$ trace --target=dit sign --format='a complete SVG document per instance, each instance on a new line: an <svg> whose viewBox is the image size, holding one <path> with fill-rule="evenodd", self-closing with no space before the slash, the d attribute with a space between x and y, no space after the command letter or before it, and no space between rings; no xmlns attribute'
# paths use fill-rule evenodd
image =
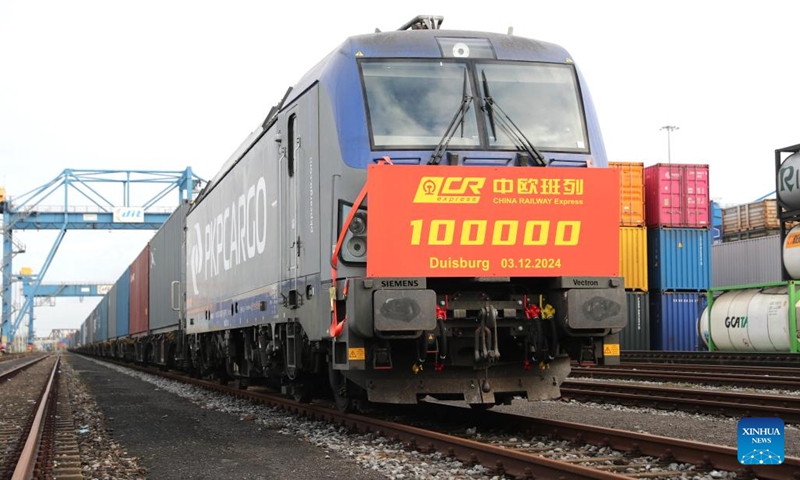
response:
<svg viewBox="0 0 800 480"><path fill-rule="evenodd" d="M137 207L116 207L113 211L113 223L143 223L144 219L144 209Z"/></svg>

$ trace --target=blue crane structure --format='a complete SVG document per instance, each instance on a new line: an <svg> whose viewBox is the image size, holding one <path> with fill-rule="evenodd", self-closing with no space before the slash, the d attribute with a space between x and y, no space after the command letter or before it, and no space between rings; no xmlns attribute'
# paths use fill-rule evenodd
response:
<svg viewBox="0 0 800 480"><path fill-rule="evenodd" d="M760 197L753 201L753 203L761 201L766 199L770 197L771 196L776 194L776 191L772 191Z"/></svg>
<svg viewBox="0 0 800 480"><path fill-rule="evenodd" d="M23 286L22 292L24 297L71 297L102 296L108 293L113 284L80 283L70 283L46 284L39 282L38 287L34 289L34 283L38 281L40 276L35 274L20 274L12 276L14 280L21 281Z"/></svg>
<svg viewBox="0 0 800 480"><path fill-rule="evenodd" d="M170 216L174 208L164 208L158 204L171 192L177 189L179 194L179 202L192 200L192 194L206 181L192 173L191 167L181 171L106 170L88 170L66 169L54 179L44 185L12 199L5 196L0 196L0 211L3 215L2 306L2 337L8 344L12 341L26 313L29 317L28 344L32 344L34 337L32 310L35 296L39 296L42 281L65 235L67 230L157 230ZM48 230L58 230L58 235L38 275L32 278L23 304L12 321L11 283L14 279L12 263L13 256L25 250L13 237L14 230ZM150 199L137 206L131 206L131 195L133 186L157 186L156 192ZM42 202L51 196L63 190L63 204L59 207L43 206ZM108 185L122 188L120 201L109 201ZM73 196L89 202L89 206L75 206Z"/></svg>
<svg viewBox="0 0 800 480"><path fill-rule="evenodd" d="M33 298L33 302L27 312L29 319L29 325L33 324L33 309L36 304L36 298L73 297L102 296L108 293L112 286L111 284L75 283L46 284L39 282L37 289L33 286L39 279L39 275L28 273L19 273L21 274L11 276L13 280L22 281L22 293L25 298L29 297Z"/></svg>

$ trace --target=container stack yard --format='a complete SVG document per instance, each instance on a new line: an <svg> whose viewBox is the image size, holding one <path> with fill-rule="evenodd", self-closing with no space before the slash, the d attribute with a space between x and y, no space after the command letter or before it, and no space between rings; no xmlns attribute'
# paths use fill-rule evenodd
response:
<svg viewBox="0 0 800 480"><path fill-rule="evenodd" d="M647 257L647 231L645 216L644 164L633 162L610 162L609 166L618 170L620 177L620 275L625 278L625 283L628 312L628 326L620 332L620 349L625 350L650 350L650 330Z"/></svg>
<svg viewBox="0 0 800 480"><path fill-rule="evenodd" d="M651 348L655 350L690 351L698 349L700 344L695 323L705 306L707 290L710 286L711 268L711 237L709 207L709 166L701 164L657 164L644 169L645 197L645 216L647 228L648 266Z"/></svg>
<svg viewBox="0 0 800 480"><path fill-rule="evenodd" d="M800 231L797 226L800 221L800 191L798 182L800 167L800 145L775 150L776 195L778 200L769 199L724 209L722 216L722 243L714 246L713 306L705 311L697 323L703 341L712 351L800 352L800 341L798 337L797 318L800 295L797 288L800 275Z"/></svg>

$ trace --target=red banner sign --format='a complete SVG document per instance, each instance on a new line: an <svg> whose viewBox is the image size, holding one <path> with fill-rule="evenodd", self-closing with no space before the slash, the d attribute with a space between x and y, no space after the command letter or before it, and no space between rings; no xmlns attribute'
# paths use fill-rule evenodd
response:
<svg viewBox="0 0 800 480"><path fill-rule="evenodd" d="M373 277L418 277L516 276L523 277L588 276L615 276L619 274L619 173L610 169L564 168L409 166L374 165L368 169L368 224L367 275Z"/></svg>

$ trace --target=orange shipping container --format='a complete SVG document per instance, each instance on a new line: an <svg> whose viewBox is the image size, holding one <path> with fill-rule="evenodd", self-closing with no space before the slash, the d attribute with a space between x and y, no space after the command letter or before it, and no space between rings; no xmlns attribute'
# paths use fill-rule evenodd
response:
<svg viewBox="0 0 800 480"><path fill-rule="evenodd" d="M625 288L629 290L644 291L648 291L648 274L647 227L620 227L620 275L625 278Z"/></svg>
<svg viewBox="0 0 800 480"><path fill-rule="evenodd" d="M618 169L620 177L620 217L622 226L645 226L644 184L644 164L632 162L609 162L609 167Z"/></svg>

